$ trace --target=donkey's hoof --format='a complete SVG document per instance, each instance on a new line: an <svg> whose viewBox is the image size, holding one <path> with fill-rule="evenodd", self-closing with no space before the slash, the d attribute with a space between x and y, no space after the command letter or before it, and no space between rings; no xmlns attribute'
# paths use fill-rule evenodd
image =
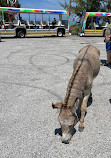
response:
<svg viewBox="0 0 111 158"><path fill-rule="evenodd" d="M79 126L78 130L80 131L78 132L83 132L84 128L85 127L81 127Z"/></svg>

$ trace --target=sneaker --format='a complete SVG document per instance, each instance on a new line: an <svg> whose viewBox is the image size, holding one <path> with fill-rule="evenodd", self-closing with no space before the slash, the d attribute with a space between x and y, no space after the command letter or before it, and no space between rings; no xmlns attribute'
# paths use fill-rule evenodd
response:
<svg viewBox="0 0 111 158"><path fill-rule="evenodd" d="M109 63L104 63L101 65L105 66L109 66Z"/></svg>

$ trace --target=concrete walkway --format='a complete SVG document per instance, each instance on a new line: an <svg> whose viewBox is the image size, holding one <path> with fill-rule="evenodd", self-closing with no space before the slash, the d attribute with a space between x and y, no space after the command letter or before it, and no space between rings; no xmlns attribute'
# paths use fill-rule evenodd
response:
<svg viewBox="0 0 111 158"><path fill-rule="evenodd" d="M4 39L0 43L0 158L111 158L111 67L102 66L99 75L94 81L93 88L92 87L93 97L92 104L87 109L87 113L85 119L85 129L81 134L78 130L79 122L75 127L76 132L73 137L74 141L67 145L62 143L61 142L61 136L57 132L60 127L57 118L60 110L52 110L52 102L63 101L66 93L66 89L73 70L73 63L80 49L89 43L94 45L100 50L101 54L100 57L103 63L106 58L105 45L103 37L84 37L72 36L70 37L66 37L60 38L56 37L34 38L30 38L18 39L14 38Z"/></svg>

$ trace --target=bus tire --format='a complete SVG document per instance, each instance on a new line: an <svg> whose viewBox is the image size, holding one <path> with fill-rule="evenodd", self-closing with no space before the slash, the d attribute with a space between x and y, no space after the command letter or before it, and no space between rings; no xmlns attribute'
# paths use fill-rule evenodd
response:
<svg viewBox="0 0 111 158"><path fill-rule="evenodd" d="M63 31L62 30L58 30L57 36L59 37L63 37Z"/></svg>
<svg viewBox="0 0 111 158"><path fill-rule="evenodd" d="M25 37L25 33L23 31L19 31L17 34L18 37L20 38L24 38Z"/></svg>

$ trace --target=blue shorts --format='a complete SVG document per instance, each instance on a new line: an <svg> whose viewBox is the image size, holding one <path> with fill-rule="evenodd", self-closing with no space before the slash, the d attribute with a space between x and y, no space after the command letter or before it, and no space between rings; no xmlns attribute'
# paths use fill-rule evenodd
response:
<svg viewBox="0 0 111 158"><path fill-rule="evenodd" d="M111 50L111 41L107 43L106 44L106 51L107 51Z"/></svg>

